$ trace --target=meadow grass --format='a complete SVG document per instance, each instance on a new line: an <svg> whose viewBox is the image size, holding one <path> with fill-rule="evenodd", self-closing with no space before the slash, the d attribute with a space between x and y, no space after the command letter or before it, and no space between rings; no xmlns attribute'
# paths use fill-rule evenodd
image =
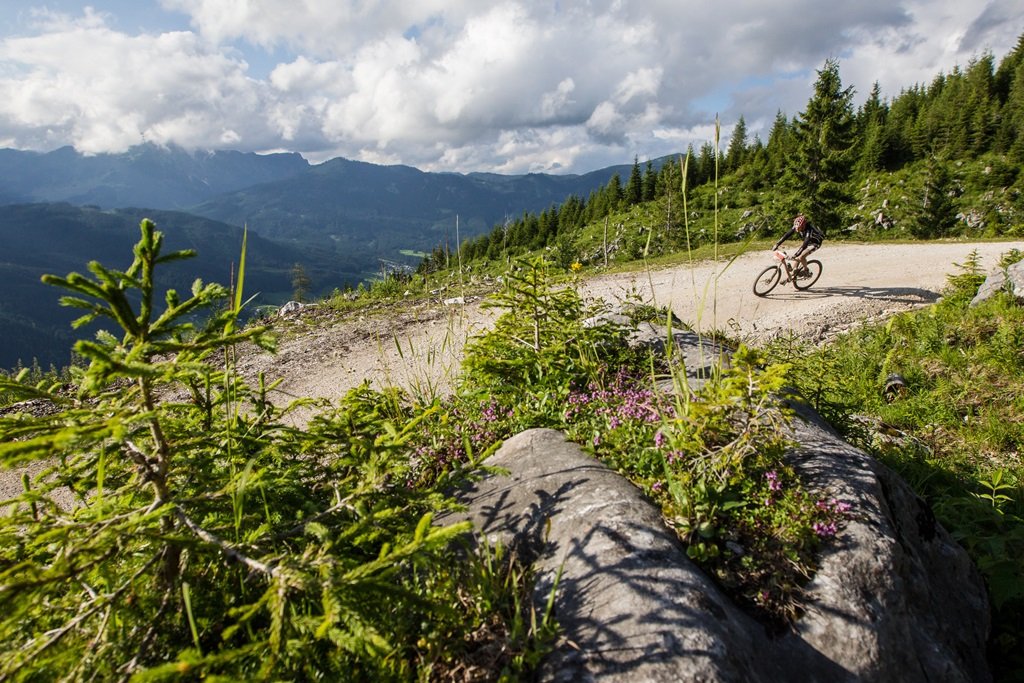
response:
<svg viewBox="0 0 1024 683"><path fill-rule="evenodd" d="M984 576L994 613L989 658L996 680L1017 680L1024 676L1024 585L1020 580L1024 550L1024 467L1021 463L1024 438L1024 307L1004 291L976 307L969 304L983 279L975 259L969 259L951 273L943 299L932 306L857 329L817 348L793 338L778 341L768 349L769 358L794 364L793 380L800 393L851 441L896 470L930 504L938 519L967 551ZM899 392L884 392L887 380L895 374L904 384ZM1020 258L1019 252L1004 256L1003 266Z"/></svg>

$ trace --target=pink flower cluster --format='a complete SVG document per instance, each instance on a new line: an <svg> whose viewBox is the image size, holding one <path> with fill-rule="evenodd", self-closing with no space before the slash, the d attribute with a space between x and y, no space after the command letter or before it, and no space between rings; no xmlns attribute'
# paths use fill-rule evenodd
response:
<svg viewBox="0 0 1024 683"><path fill-rule="evenodd" d="M824 539L834 537L838 532L838 527L841 520L848 515L852 508L850 504L833 498L829 500L819 500L816 504L817 509L824 519L813 523L812 529L818 537Z"/></svg>
<svg viewBox="0 0 1024 683"><path fill-rule="evenodd" d="M567 398L564 418L568 421L572 420L587 408L595 414L608 416L610 430L618 428L627 420L645 423L651 423L660 420L664 410L657 405L654 392L647 388L643 388L640 380L620 371L612 378L607 389L593 382L584 390L574 390Z"/></svg>

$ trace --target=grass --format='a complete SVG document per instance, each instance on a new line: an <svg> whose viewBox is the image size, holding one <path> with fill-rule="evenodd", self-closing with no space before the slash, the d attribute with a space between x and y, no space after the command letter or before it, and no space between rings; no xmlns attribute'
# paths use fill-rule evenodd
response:
<svg viewBox="0 0 1024 683"><path fill-rule="evenodd" d="M585 327L582 321L601 310L600 305L580 300L568 273L559 278L557 266L539 261L519 264L490 304L506 310L490 331L470 341L455 394L431 405L436 411L423 420L414 439L415 483L443 476L446 469L488 453L504 439L531 427L557 428L643 489L688 547L688 555L718 579L727 592L776 629L799 616L801 587L814 570L816 550L836 533L846 512L841 504L822 500L805 490L797 474L782 461L785 445L780 427L788 415L773 396L784 383L785 367L761 368L758 353L740 348L733 355L732 368L714 377L695 394L683 388L674 396L654 388L656 381L682 371L668 360L625 345L625 330L614 324ZM639 303L632 310L649 320L653 308ZM677 376L675 385L685 387L685 380ZM665 310L653 316L665 322Z"/></svg>
<svg viewBox="0 0 1024 683"><path fill-rule="evenodd" d="M235 370L234 346L247 340L269 349L273 342L263 327L237 327L242 298L217 284L197 285L187 299L170 290L161 299L154 274L166 260L188 257L186 253L162 254L162 234L145 219L132 266L125 273L90 264L92 276L48 277L74 294L65 299L91 316L104 315L123 324L123 338L107 334L75 345L88 364L73 369L72 391L27 368L15 377L0 377L0 390L11 397L48 399L58 412L39 415L0 411L0 462L7 469L38 461L46 470L36 478L23 477L23 491L5 500L0 521L0 589L5 609L0 618L0 678L5 680L96 679L153 681L207 678L225 680L518 680L530 677L558 631L548 612L533 606L531 569L497 547L466 551L469 524L435 525L435 514L452 508L448 488L479 466L474 456L438 469L411 486L410 438L436 408L408 409L395 394L361 387L318 412L302 427L285 426L287 415L310 403L301 399L281 408L269 402L264 378L246 384ZM50 498L59 486L69 492L76 504L61 508ZM210 314L198 324L193 315L202 309Z"/></svg>
<svg viewBox="0 0 1024 683"><path fill-rule="evenodd" d="M980 281L976 271L953 276L945 301L923 313L901 315L880 326L865 327L822 349L811 349L793 338L768 348L768 360L796 366L790 376L808 398L846 437L896 469L931 503L941 521L967 549L985 576L996 615L989 660L1000 675L1022 675L1021 655L1019 566L1024 472L1020 469L1022 379L1009 370L1019 365L1024 323L1012 305L991 304L969 312L965 303ZM780 460L752 458L740 478L725 485L695 481L693 472L673 472L669 462L671 425L701 402L687 402L685 407L661 403L647 412L658 419L621 419L625 402L646 389L649 370L634 370L626 385L609 367L569 379L557 379L550 355L538 363L534 353L533 367L479 395L462 394L421 439L416 454L428 477L439 476L448 465L476 457L519 429L540 425L559 427L632 479L664 508L667 523L676 528L696 559L743 603L775 625L798 617L800 585L814 570L814 552L843 521L842 504L814 499ZM586 272L648 271L708 259L726 260L749 249L768 249L769 239L699 244L689 251L650 252L652 232L648 230L637 259L618 258L583 266ZM498 291L494 282L509 264L473 261L457 279L451 271L416 278L411 296L437 296L436 291L481 294ZM879 391L887 375L901 373L911 390L890 403ZM858 237L895 243L917 242L901 231L870 231L857 233ZM712 415L691 415L689 423L679 424L676 440L715 421ZM741 565L729 551L729 542L750 549ZM655 219L635 213L626 229ZM571 419L554 408L568 402L575 408ZM767 437L762 445L768 454L782 446ZM774 504L755 509L744 502L770 499ZM398 288L381 288L374 294L393 298ZM788 539L773 547L758 540L774 537ZM491 352L488 358L507 358L508 350ZM525 388L520 392L501 392L509 384ZM787 499L773 495L779 490L794 491ZM423 392L422 402L437 398L433 392ZM704 405L716 405L715 397L703 397ZM977 235L979 241L998 236ZM589 410L576 410L582 401Z"/></svg>
<svg viewBox="0 0 1024 683"><path fill-rule="evenodd" d="M770 358L793 363L798 390L850 440L898 471L931 506L939 520L969 553L985 578L994 613L989 659L997 680L1018 680L1024 677L1024 585L1020 580L1024 550L1024 467L1021 463L1024 433L1024 308L1004 292L978 306L968 306L981 280L976 261L969 260L952 276L943 300L924 310L898 315L884 323L861 328L814 350L793 339L777 343L770 351ZM905 390L887 395L882 389L893 373L904 378Z"/></svg>

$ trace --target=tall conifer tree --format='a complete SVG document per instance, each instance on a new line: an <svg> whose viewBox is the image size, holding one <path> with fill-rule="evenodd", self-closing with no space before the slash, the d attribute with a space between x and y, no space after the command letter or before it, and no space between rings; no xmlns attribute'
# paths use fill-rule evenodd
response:
<svg viewBox="0 0 1024 683"><path fill-rule="evenodd" d="M634 156L634 161L629 180L625 189L625 198L628 205L632 205L639 204L643 199L643 183L638 158Z"/></svg>
<svg viewBox="0 0 1024 683"><path fill-rule="evenodd" d="M773 125L769 133L768 141L766 149L767 155L764 172L767 182L773 182L779 179L784 172L786 161L791 151L791 127L786 117L780 109L776 115Z"/></svg>
<svg viewBox="0 0 1024 683"><path fill-rule="evenodd" d="M743 116L741 115L734 127L727 150L725 159L727 172L735 172L743 162L747 151L747 133L746 124Z"/></svg>
<svg viewBox="0 0 1024 683"><path fill-rule="evenodd" d="M793 187L803 199L804 205L799 208L824 229L839 227L841 205L849 199L844 186L851 174L853 162L854 122L852 104L853 88L842 88L837 60L829 59L820 71L806 110L797 117L794 133L794 152L789 158L787 175Z"/></svg>
<svg viewBox="0 0 1024 683"><path fill-rule="evenodd" d="M886 151L884 123L887 107L882 101L879 83L876 81L873 85L870 95L858 114L859 144L859 151L856 165L861 173L869 173L882 169Z"/></svg>
<svg viewBox="0 0 1024 683"><path fill-rule="evenodd" d="M952 182L945 163L933 156L928 159L926 175L921 193L920 203L913 212L913 221L910 229L916 236L924 238L941 237L947 234L956 224L956 207L950 196L950 189Z"/></svg>

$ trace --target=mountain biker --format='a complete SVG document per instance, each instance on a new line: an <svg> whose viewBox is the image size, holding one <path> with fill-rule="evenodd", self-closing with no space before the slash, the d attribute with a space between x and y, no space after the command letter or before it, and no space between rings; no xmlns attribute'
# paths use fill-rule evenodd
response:
<svg viewBox="0 0 1024 683"><path fill-rule="evenodd" d="M821 247L824 237L823 232L815 226L801 213L794 218L792 226L772 247L772 251L778 250L779 246L795 233L803 239L802 243L791 259L799 264L795 274L805 274L808 256Z"/></svg>

